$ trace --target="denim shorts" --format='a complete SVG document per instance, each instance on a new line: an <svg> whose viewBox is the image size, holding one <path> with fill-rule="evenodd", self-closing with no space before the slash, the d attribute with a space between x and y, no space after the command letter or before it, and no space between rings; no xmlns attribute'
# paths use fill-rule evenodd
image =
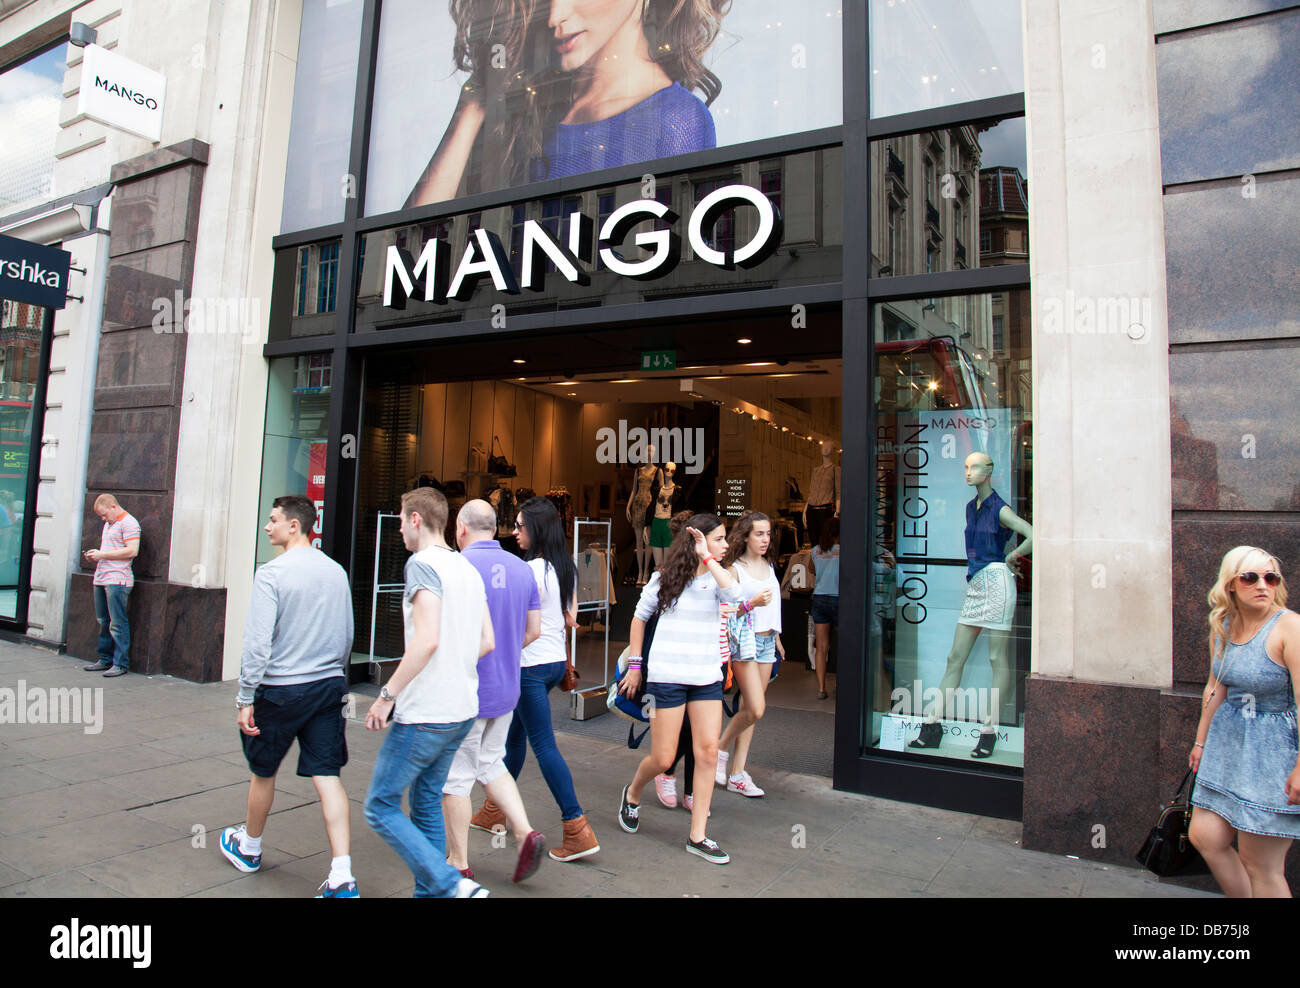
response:
<svg viewBox="0 0 1300 988"><path fill-rule="evenodd" d="M761 663L774 663L776 659L776 632L771 634L754 636L756 652L752 660L738 657L733 655L733 661L755 661Z"/></svg>
<svg viewBox="0 0 1300 988"><path fill-rule="evenodd" d="M643 693L654 697L655 707L659 709L671 709L690 702L705 700L716 700L721 701L723 697L722 681L706 685L689 685L652 682L647 683Z"/></svg>
<svg viewBox="0 0 1300 988"><path fill-rule="evenodd" d="M813 595L811 599L811 607L810 612L814 624L831 625L838 625L838 595Z"/></svg>
<svg viewBox="0 0 1300 988"><path fill-rule="evenodd" d="M258 686L254 696L254 725L261 733L251 737L240 733L244 753L252 774L268 779L275 775L294 740L299 742L298 775L303 777L322 776L338 776L348 757L345 735L345 707L348 692L346 678L340 676L301 684L277 686Z"/></svg>

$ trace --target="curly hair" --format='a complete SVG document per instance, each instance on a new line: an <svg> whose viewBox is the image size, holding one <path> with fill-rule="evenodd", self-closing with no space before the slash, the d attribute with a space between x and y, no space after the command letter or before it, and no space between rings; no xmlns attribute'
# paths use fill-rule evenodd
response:
<svg viewBox="0 0 1300 988"><path fill-rule="evenodd" d="M771 519L766 514L753 510L746 510L739 518L728 536L728 548L720 564L725 568L729 568L747 552L747 541L751 534L755 523L767 521L770 527ZM762 558L772 565L772 560L774 540L769 540L767 551Z"/></svg>
<svg viewBox="0 0 1300 988"><path fill-rule="evenodd" d="M481 186L487 190L527 183L533 161L544 161L544 141L572 106L574 75L552 66L549 4L542 0L449 0L449 12L457 28L452 52L455 68L471 73L465 88L481 95L485 110L484 133L475 144L475 163L484 171ZM721 80L704 65L704 56L719 35L722 19L730 9L731 0L642 0L642 22L650 57L673 80L689 91L698 90L708 105L720 94ZM485 136L496 150L489 156L484 153Z"/></svg>
<svg viewBox="0 0 1300 988"><path fill-rule="evenodd" d="M1211 608L1209 616L1209 642L1211 663L1221 657L1228 641L1229 621L1241 616L1235 595L1227 589L1227 584L1247 568L1252 560L1268 561L1281 578L1282 572L1278 559L1262 549L1248 546L1239 546L1232 549L1224 556L1219 569L1218 577L1206 598ZM1286 584L1283 578L1275 590L1275 599L1278 606L1285 607L1287 598Z"/></svg>
<svg viewBox="0 0 1300 988"><path fill-rule="evenodd" d="M681 526L667 550L658 573L660 580L658 591L657 613L663 613L671 609L698 571L699 559L695 551L694 538L687 529L694 528L707 536L724 523L716 516L708 513L699 513L691 516L685 525Z"/></svg>

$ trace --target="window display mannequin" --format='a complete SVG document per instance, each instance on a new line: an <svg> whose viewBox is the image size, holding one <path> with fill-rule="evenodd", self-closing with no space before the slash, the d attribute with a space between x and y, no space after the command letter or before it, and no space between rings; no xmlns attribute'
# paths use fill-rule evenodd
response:
<svg viewBox="0 0 1300 988"><path fill-rule="evenodd" d="M632 492L627 507L627 519L633 530L638 571L637 587L648 583L652 558L650 550L646 520L647 513L654 498L653 491L656 484L662 482L662 472L655 464L656 448L652 445L647 447L647 461L636 467Z"/></svg>
<svg viewBox="0 0 1300 988"><path fill-rule="evenodd" d="M814 545L819 542L820 527L826 519L839 516L841 495L841 468L831 461L835 446L829 442L822 442L821 447L822 463L812 470L806 504L803 513L803 521L810 543Z"/></svg>
<svg viewBox="0 0 1300 988"><path fill-rule="evenodd" d="M940 687L941 703L947 704L961 681L965 663L983 629L990 630L989 649L993 690L985 703L980 704L984 716L979 740L970 757L986 758L993 754L1002 699L1012 696L1011 629L1016 603L1016 581L1020 557L1027 555L1032 539L1032 527L1018 516L992 488L993 460L984 452L974 452L965 459L966 484L976 488L976 496L967 504L965 536L968 561L966 594ZM944 728L938 723L942 712L938 702L930 707L918 737L908 745L912 748L939 748ZM1006 545L1013 531L1023 537L1014 550L1006 554Z"/></svg>
<svg viewBox="0 0 1300 988"><path fill-rule="evenodd" d="M653 516L648 540L653 558L655 569L660 569L666 549L672 544L673 536L669 523L673 510L673 500L678 488L674 481L676 466L675 462L669 461L664 465L658 490L654 503Z"/></svg>

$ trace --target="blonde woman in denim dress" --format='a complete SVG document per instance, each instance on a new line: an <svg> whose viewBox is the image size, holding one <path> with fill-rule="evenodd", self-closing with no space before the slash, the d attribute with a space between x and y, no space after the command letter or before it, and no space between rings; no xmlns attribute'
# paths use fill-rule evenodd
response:
<svg viewBox="0 0 1300 988"><path fill-rule="evenodd" d="M1203 709L1188 765L1196 774L1189 836L1228 897L1291 897L1284 875L1285 858L1294 838L1300 837L1300 741L1297 736L1297 705L1300 701L1300 615L1285 608L1287 595L1277 559L1261 549L1243 546L1232 549L1223 559L1216 584L1209 594L1211 674L1203 694Z"/></svg>

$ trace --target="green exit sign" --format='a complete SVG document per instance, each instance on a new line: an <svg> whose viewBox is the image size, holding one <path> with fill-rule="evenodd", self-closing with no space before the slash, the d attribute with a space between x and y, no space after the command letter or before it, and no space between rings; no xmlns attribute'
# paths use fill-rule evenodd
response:
<svg viewBox="0 0 1300 988"><path fill-rule="evenodd" d="M676 350L665 350L663 351L646 351L641 354L641 371L676 370Z"/></svg>

